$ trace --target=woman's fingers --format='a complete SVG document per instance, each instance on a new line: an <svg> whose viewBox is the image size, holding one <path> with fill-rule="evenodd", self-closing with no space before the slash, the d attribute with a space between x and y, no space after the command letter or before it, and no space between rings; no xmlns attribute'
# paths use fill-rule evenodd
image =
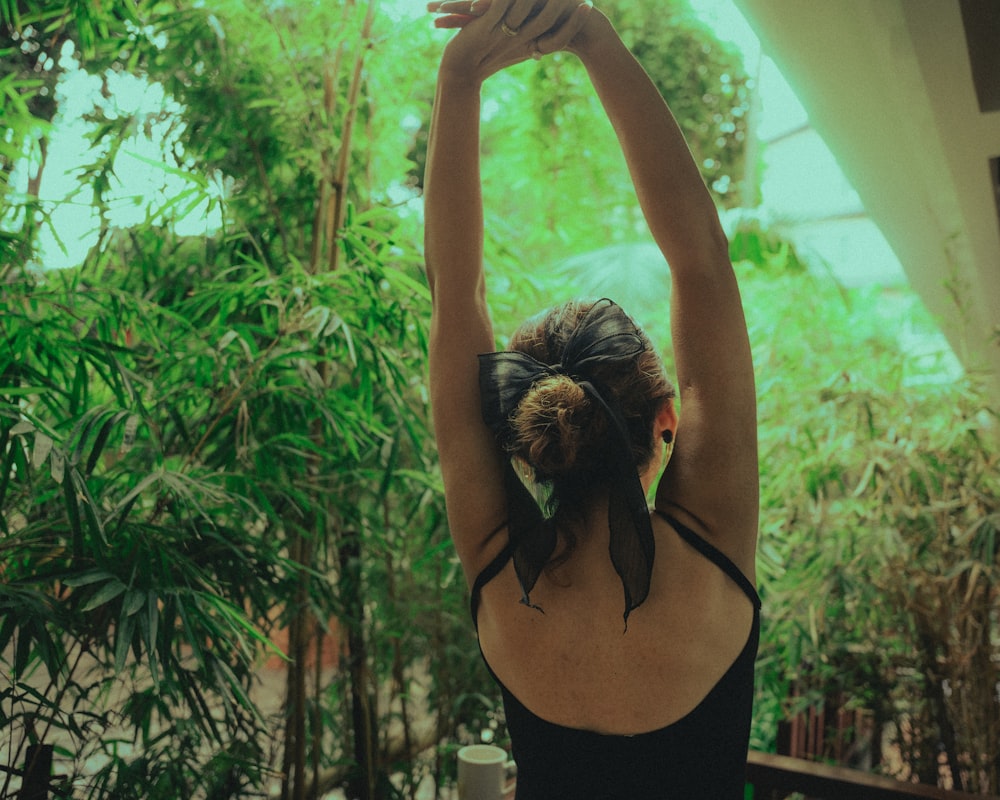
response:
<svg viewBox="0 0 1000 800"><path fill-rule="evenodd" d="M442 29L460 29L486 14L490 10L493 0L445 0L441 1L428 3L427 10L432 13L441 14L434 21L435 27Z"/></svg>
<svg viewBox="0 0 1000 800"><path fill-rule="evenodd" d="M478 17L461 14L450 14L434 19L434 27L442 29L452 29L463 28L468 24L476 20Z"/></svg>
<svg viewBox="0 0 1000 800"><path fill-rule="evenodd" d="M455 13L468 12L470 8L474 5L474 0L440 0L436 2L429 2L427 5L428 12L437 13Z"/></svg>
<svg viewBox="0 0 1000 800"><path fill-rule="evenodd" d="M427 8L428 12L445 14L454 13L471 15L471 11L474 4L473 0L455 0L451 1L445 1L431 2L427 4Z"/></svg>
<svg viewBox="0 0 1000 800"><path fill-rule="evenodd" d="M507 30L514 31L519 33L526 22L533 18L540 9L539 6L545 6L545 0L515 0L503 16L503 24L507 26Z"/></svg>
<svg viewBox="0 0 1000 800"><path fill-rule="evenodd" d="M522 26L521 31L526 37L532 40L536 40L545 35L554 32L572 13L572 6L565 2L550 2L543 4L540 8L536 8L534 12Z"/></svg>
<svg viewBox="0 0 1000 800"><path fill-rule="evenodd" d="M535 44L537 54L536 57L565 49L573 39L583 28L592 9L592 3L586 0L578 5L565 20L559 23L537 38Z"/></svg>
<svg viewBox="0 0 1000 800"><path fill-rule="evenodd" d="M536 58L565 48L582 28L592 7L590 2L582 2L571 0L543 0L539 3L535 0L515 0L515 4L505 16L503 22L510 26L504 32L511 36L509 29L514 27L511 21L515 12L523 12L528 2L533 2L529 16L516 29L516 35L523 38L526 43L530 43L530 55Z"/></svg>
<svg viewBox="0 0 1000 800"><path fill-rule="evenodd" d="M428 3L427 10L432 13L471 17L473 18L485 15L489 10L492 4L492 0L445 0Z"/></svg>

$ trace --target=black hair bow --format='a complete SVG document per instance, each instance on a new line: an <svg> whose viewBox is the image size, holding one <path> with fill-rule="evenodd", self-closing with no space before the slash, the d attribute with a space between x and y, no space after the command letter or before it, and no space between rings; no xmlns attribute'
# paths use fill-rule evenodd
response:
<svg viewBox="0 0 1000 800"><path fill-rule="evenodd" d="M609 495L610 558L623 584L625 599L624 620L648 595L655 547L647 503L632 453L627 426L615 395L592 376L595 365L637 358L645 349L643 340L631 319L612 301L605 299L594 304L580 320L566 342L561 362L550 366L526 354L508 351L480 355L480 383L483 417L502 447L509 451L513 438L510 420L522 399L534 384L547 377L560 374L569 375L608 416L606 469ZM556 543L555 525L543 512L508 460L504 474L508 508L507 522L515 570L523 593L522 602L531 606L528 595L553 553Z"/></svg>

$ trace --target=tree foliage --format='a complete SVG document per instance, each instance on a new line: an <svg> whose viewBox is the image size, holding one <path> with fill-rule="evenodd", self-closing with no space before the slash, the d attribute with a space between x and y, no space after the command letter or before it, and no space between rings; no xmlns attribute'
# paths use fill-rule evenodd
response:
<svg viewBox="0 0 1000 800"><path fill-rule="evenodd" d="M741 201L740 187L745 178L744 151L752 87L741 60L732 46L718 40L706 26L694 18L686 4L678 2L664 3L657 0L612 0L607 6L630 49L644 66L673 112L706 182L721 206L731 208Z"/></svg>
<svg viewBox="0 0 1000 800"><path fill-rule="evenodd" d="M128 111L99 100L87 117L93 160L79 176L95 193L97 240L79 270L35 274L37 186L7 187L9 248L3 262L4 349L0 364L3 560L0 642L13 681L4 694L2 727L14 733L9 767L20 767L28 742L57 742L69 785L91 797L234 797L271 789L291 798L346 780L371 797L395 758L447 738L464 706L472 648L455 653L456 629L473 639L463 617L439 609L461 607L462 586L447 556L422 384L427 307L413 222L372 202L389 175L405 171L407 139L376 104L406 97L373 4L271 6L236 2L184 7L124 4L130 24L103 32L103 61L73 50L106 84L125 69L165 87L175 106ZM159 174L181 181L179 191L153 197L140 224L125 230L115 222L116 188L130 142L157 137L165 156ZM290 640L286 707L267 707L255 690L258 668L283 629ZM23 140L14 151L43 169L45 125L36 106L19 108ZM442 710L418 737L407 701L415 683ZM5 20L10 39L55 42L23 8ZM182 237L175 224L193 212L217 216L201 237ZM325 640L351 646L334 670L313 670ZM405 747L390 740L386 719L403 717ZM423 665L432 653L443 669L431 675ZM56 63L38 49L37 61L57 74ZM70 21L72 5L45 18ZM352 775L338 766L352 761L366 768ZM375 690L393 684L391 705Z"/></svg>
<svg viewBox="0 0 1000 800"><path fill-rule="evenodd" d="M752 322L760 397L762 514L759 569L765 608L755 729L764 742L775 739L778 724L814 707L865 711L873 731L826 731L827 747L814 755L833 759L835 746L854 753L855 764L870 763L937 786L942 771L966 791L996 793L1000 758L997 687L1000 639L995 612L1000 598L1000 465L998 410L972 381L947 379L939 361L901 352L895 326L889 327L874 295L855 292L837 296L834 286L781 276L752 284L747 304ZM908 312L915 331L934 329L917 310ZM752 310L770 298L782 298L760 315ZM940 753L947 757L947 769L939 770Z"/></svg>

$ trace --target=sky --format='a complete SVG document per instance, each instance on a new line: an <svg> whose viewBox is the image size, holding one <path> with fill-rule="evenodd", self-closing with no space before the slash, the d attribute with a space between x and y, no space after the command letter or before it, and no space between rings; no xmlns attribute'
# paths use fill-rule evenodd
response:
<svg viewBox="0 0 1000 800"><path fill-rule="evenodd" d="M57 90L59 113L48 143L45 167L39 191L40 198L51 203L51 225L43 227L39 239L39 263L45 270L77 266L97 238L98 216L92 205L93 191L85 182L82 187L77 175L93 157L86 140L87 131L97 124L83 122L80 117L99 106L108 120L132 114L162 110L180 115L183 107L165 95L162 87L124 72L107 72L108 95L101 93L101 79L80 69L71 45L63 47L59 64L67 71ZM217 230L222 220L217 207L211 207L211 201L221 198L223 189L212 182L168 167L163 158L163 143L176 141L178 132L169 118L151 121L147 131L137 131L122 142L109 195L112 220L123 229L145 221L151 204L155 207L191 188L197 191L181 208L191 207L176 226L181 235L205 234ZM29 175L24 169L15 172L14 185L25 192ZM59 240L52 231L59 231Z"/></svg>

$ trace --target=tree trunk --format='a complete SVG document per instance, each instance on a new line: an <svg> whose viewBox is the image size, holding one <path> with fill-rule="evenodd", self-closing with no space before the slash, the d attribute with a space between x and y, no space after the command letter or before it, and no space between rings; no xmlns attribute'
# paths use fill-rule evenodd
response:
<svg viewBox="0 0 1000 800"><path fill-rule="evenodd" d="M27 752L25 769L21 791L18 796L23 800L48 800L54 746L45 744L30 745Z"/></svg>
<svg viewBox="0 0 1000 800"><path fill-rule="evenodd" d="M376 717L368 665L367 644L364 637L365 617L363 598L362 554L360 533L346 531L341 540L338 548L341 576L340 586L345 616L348 649L347 664L351 702L353 752L356 769L348 787L348 796L353 800L374 800L378 767L376 757L377 750Z"/></svg>

